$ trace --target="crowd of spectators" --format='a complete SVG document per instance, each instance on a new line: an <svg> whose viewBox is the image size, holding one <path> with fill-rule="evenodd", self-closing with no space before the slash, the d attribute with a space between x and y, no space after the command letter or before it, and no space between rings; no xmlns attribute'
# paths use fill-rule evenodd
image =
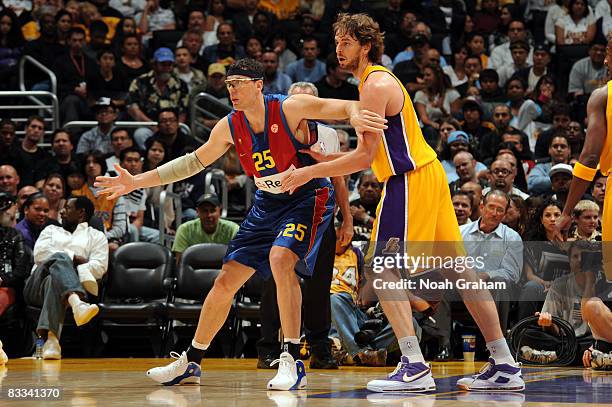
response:
<svg viewBox="0 0 612 407"><path fill-rule="evenodd" d="M224 81L228 65L245 56L261 61L265 68L264 93L287 93L292 84L315 86L318 96L358 100L358 81L338 66L331 27L338 12L367 12L377 20L385 34L385 51L380 63L392 71L408 90L426 141L437 151L448 179L458 223L465 241L499 241L508 246L503 258L480 277L508 282L513 291L493 294L506 328L510 308L499 305L523 297L539 301L519 300L518 316L523 317L538 311L554 279L568 273L569 269L541 269L542 259L560 250L553 242L552 229L567 196L572 171L585 139L586 105L590 93L609 78L605 63L606 37L612 30L612 8L609 0L514 0L361 1L301 0L284 1L252 0L168 1L152 0L43 1L4 0L0 8L0 90L18 90L18 61L28 54L55 72L62 125L75 120L95 120L98 126L83 131L59 128L45 136L50 124L42 117L30 116L22 129L12 112L4 112L0 127L0 190L15 197L14 226L22 235L22 244L33 250L45 227L62 224L61 214L71 196L86 196L94 205L92 221L104 233L111 253L123 243L136 240L159 241L158 215L161 190L180 194L184 225L178 231L173 250L178 257L193 242L227 240L235 233L235 225L220 220L219 199L209 192L221 193L222 184L215 184L216 191L206 191L202 174L169 186L140 190L110 201L96 196L95 177L113 173L117 163L134 174L150 170L201 145L179 125L190 121L189 100L201 91L229 104ZM369 241L382 186L370 171L348 177L355 241ZM601 220L607 177L598 173L589 192L575 209L570 238L601 241ZM238 221L246 212L249 179L242 172L233 148L209 170L223 171L230 202L229 214ZM26 88L51 91L50 82L36 70L26 69ZM175 234L175 206L166 203L163 229ZM118 128L117 120L156 122L154 126ZM341 152L354 147L348 132L338 130ZM430 355L447 355L447 336ZM24 272L2 280L18 288ZM358 258L343 247L338 256ZM13 291L4 291L0 297L15 300ZM354 356L365 349L351 344ZM201 123L211 127L215 121L205 117ZM50 149L38 145L47 141ZM16 240L10 232L5 239Z"/></svg>

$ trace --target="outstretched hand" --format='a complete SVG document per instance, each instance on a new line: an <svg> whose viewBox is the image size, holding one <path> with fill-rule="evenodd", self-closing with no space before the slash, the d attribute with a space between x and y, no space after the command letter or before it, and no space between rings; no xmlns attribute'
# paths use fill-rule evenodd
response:
<svg viewBox="0 0 612 407"><path fill-rule="evenodd" d="M555 241L562 242L567 240L567 237L572 220L571 216L569 216L562 214L557 220L554 228L553 237Z"/></svg>
<svg viewBox="0 0 612 407"><path fill-rule="evenodd" d="M97 176L93 187L99 187L104 188L96 193L99 195L108 195L106 200L112 200L129 193L135 189L134 184L134 177L125 169L116 164L114 164L115 171L119 174L115 177Z"/></svg>
<svg viewBox="0 0 612 407"><path fill-rule="evenodd" d="M281 180L281 192L287 192L293 194L296 189L310 181L312 178L308 167L303 167L292 171L287 173Z"/></svg>

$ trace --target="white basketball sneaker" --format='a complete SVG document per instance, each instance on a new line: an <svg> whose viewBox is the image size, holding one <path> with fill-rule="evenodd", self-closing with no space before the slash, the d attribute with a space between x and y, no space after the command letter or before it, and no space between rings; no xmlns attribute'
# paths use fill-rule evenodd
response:
<svg viewBox="0 0 612 407"><path fill-rule="evenodd" d="M427 363L417 362L412 364L406 356L402 356L400 361L394 371L385 379L373 380L367 383L367 390L380 393L391 392L426 392L436 390L436 386L432 376L430 367Z"/></svg>
<svg viewBox="0 0 612 407"><path fill-rule="evenodd" d="M95 304L91 304L84 302L79 302L76 306L72 308L73 314L74 319L77 325L77 326L81 326L89 322L93 317L97 315L99 311L99 307Z"/></svg>
<svg viewBox="0 0 612 407"><path fill-rule="evenodd" d="M171 352L170 356L176 359L175 361L165 366L153 368L147 371L146 375L158 383L168 386L183 384L200 384L201 370L200 365L194 362L188 362L186 352L184 352L180 355L175 352Z"/></svg>
<svg viewBox="0 0 612 407"><path fill-rule="evenodd" d="M463 378L458 380L457 385L460 389L471 391L522 391L526 387L522 377L521 363L509 364L496 364L493 358L489 358L488 363L483 366L479 373L470 378Z"/></svg>
<svg viewBox="0 0 612 407"><path fill-rule="evenodd" d="M612 352L606 353L596 349L591 352L591 367L596 370L612 370Z"/></svg>
<svg viewBox="0 0 612 407"><path fill-rule="evenodd" d="M293 357L287 352L282 352L279 359L274 360L270 366L279 365L277 373L274 378L269 381L267 386L268 390L282 390L282 391L303 389L306 387L307 383L305 368L304 363L300 360L295 361Z"/></svg>

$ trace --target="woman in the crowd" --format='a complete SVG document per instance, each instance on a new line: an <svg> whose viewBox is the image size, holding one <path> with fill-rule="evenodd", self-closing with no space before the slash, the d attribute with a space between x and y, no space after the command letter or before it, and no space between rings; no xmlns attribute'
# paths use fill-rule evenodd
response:
<svg viewBox="0 0 612 407"><path fill-rule="evenodd" d="M164 186L158 186L147 189L147 196L146 209L144 219L144 226L152 228L159 229L159 220L160 196L162 191L173 192L173 184L169 184ZM167 145L160 139L154 136L145 141L145 158L143 166L143 172L154 169L163 164L167 161ZM166 198L164 209L164 221L167 231L170 231L175 218L175 213L172 199Z"/></svg>
<svg viewBox="0 0 612 407"><path fill-rule="evenodd" d="M512 195L508 209L503 219L503 223L517 232L523 239L524 237L528 222L528 218L527 207L524 200L520 196L516 195Z"/></svg>
<svg viewBox="0 0 612 407"><path fill-rule="evenodd" d="M461 105L460 95L456 90L452 88L450 81L439 66L431 64L423 69L425 89L417 91L414 100L414 106L420 121L423 125L423 134L430 145L435 147L439 138L439 125L436 121L446 116L450 116L459 112Z"/></svg>
<svg viewBox="0 0 612 407"><path fill-rule="evenodd" d="M59 10L55 17L57 28L57 42L62 45L66 46L67 44L68 33L72 27L73 24L72 15L68 10L63 9Z"/></svg>
<svg viewBox="0 0 612 407"><path fill-rule="evenodd" d="M119 59L119 66L126 74L130 83L134 79L143 74L149 72L150 68L149 64L141 57L141 44L138 35L134 34L125 35L121 44L121 56Z"/></svg>
<svg viewBox="0 0 612 407"><path fill-rule="evenodd" d="M519 298L519 319L534 315L540 309L553 280L569 271L569 262L566 267L551 259L567 256L554 238L554 230L557 219L561 216L563 206L561 202L547 198L539 207L532 222L526 231L525 237L523 279L524 283Z"/></svg>
<svg viewBox="0 0 612 407"><path fill-rule="evenodd" d="M113 49L115 49L117 55L121 54L121 50L124 38L128 35L138 35L138 31L136 22L133 17L124 17L117 25L115 33L112 42Z"/></svg>
<svg viewBox="0 0 612 407"><path fill-rule="evenodd" d="M109 200L104 196L98 196L97 192L99 188L94 187L94 183L97 176L105 175L107 171L105 159L102 155L96 152L92 152L85 155L84 158L82 171L86 177L86 182L80 190L73 190L72 194L76 196L85 196L91 200L95 208L95 216L102 219L106 232L106 236L109 242L109 249L111 252L117 249L123 241L127 231L127 211L125 202L123 197Z"/></svg>
<svg viewBox="0 0 612 407"><path fill-rule="evenodd" d="M256 60L260 60L262 55L263 49L263 43L258 37L252 36L247 39L245 46L245 50L248 57Z"/></svg>
<svg viewBox="0 0 612 407"><path fill-rule="evenodd" d="M527 83L522 78L515 76L508 80L506 87L506 94L508 98L513 118L510 122L511 126L525 133L529 137L530 145L535 146L537 125L534 122L539 119L542 112L539 106L532 100L526 98Z"/></svg>
<svg viewBox="0 0 612 407"><path fill-rule="evenodd" d="M14 227L24 236L25 244L33 250L35 243L43 229L49 224L49 220L48 216L49 210L49 201L42 192L37 192L32 194L25 200L24 207L24 218Z"/></svg>
<svg viewBox="0 0 612 407"><path fill-rule="evenodd" d="M469 55L469 51L466 45L462 44L456 46L452 53L450 60L450 65L444 66L443 69L444 73L450 78L452 87L456 87L468 81L467 75L466 75L464 67L465 61Z"/></svg>
<svg viewBox="0 0 612 407"><path fill-rule="evenodd" d="M555 28L556 45L581 45L590 44L595 37L596 31L596 20L592 13L588 4L587 0L569 0L568 9L568 13L557 21Z"/></svg>
<svg viewBox="0 0 612 407"><path fill-rule="evenodd" d="M439 141L437 146L435 150L440 155L444 149L444 147L446 144L449 136L453 131L462 130L459 121L455 119L450 116L447 116L438 120L439 128Z"/></svg>
<svg viewBox="0 0 612 407"><path fill-rule="evenodd" d="M552 119L553 115L552 110L555 103L558 100L556 96L556 86L553 77L549 75L543 75L538 81L531 96L534 101L540 108L542 113L538 119L538 122L548 124L552 124Z"/></svg>
<svg viewBox="0 0 612 407"><path fill-rule="evenodd" d="M17 73L18 63L21 56L25 41L19 25L17 16L8 8L4 8L0 13L0 90L17 90Z"/></svg>
<svg viewBox="0 0 612 407"><path fill-rule="evenodd" d="M59 173L55 173L47 176L42 187L42 191L49 203L49 207L48 218L61 223L60 213L66 202L65 198L66 196L66 188L64 179Z"/></svg>

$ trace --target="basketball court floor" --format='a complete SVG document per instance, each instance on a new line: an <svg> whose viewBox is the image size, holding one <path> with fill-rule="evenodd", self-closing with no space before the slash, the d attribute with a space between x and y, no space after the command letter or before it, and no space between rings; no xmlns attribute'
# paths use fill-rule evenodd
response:
<svg viewBox="0 0 612 407"><path fill-rule="evenodd" d="M482 366L482 362L471 363L455 362L432 364L437 384L437 392L428 395L392 394L377 394L368 392L364 387L368 380L383 376L393 368L343 367L336 371L324 370L308 370L308 390L289 392L268 392L265 387L275 370L257 370L255 359L206 359L203 364L202 386L158 386L143 375L146 369L167 363L162 359L67 359L59 361L44 361L25 358L10 361L6 367L0 368L0 406L81 406L85 407L130 406L156 406L181 407L205 405L210 406L287 407L318 406L363 406L386 405L409 407L454 407L499 406L509 407L532 406L612 406L612 373L570 368L524 368L526 387L525 393L469 393L456 390L455 383L458 378L474 373ZM36 388L39 397L43 396L41 389L51 389L59 398L36 399ZM30 397L26 400L17 397L18 389L35 390L25 393Z"/></svg>

